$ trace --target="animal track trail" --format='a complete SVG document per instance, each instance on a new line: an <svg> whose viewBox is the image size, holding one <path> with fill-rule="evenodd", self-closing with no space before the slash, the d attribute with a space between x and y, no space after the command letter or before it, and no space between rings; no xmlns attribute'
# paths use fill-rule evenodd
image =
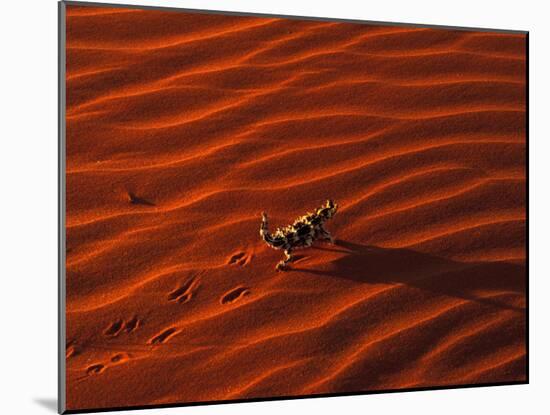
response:
<svg viewBox="0 0 550 415"><path fill-rule="evenodd" d="M124 330L128 333L130 333L137 329L141 324L141 321L136 317L138 316L134 316L134 317L125 323L125 325Z"/></svg>
<svg viewBox="0 0 550 415"><path fill-rule="evenodd" d="M142 323L137 316L133 316L130 320L126 321L121 319L117 320L110 325L103 333L106 336L112 337L116 337L124 331L127 333L130 333L137 329Z"/></svg>
<svg viewBox="0 0 550 415"><path fill-rule="evenodd" d="M121 353L117 353L111 357L110 361L114 363L121 363L128 360L129 358L129 356L125 354Z"/></svg>
<svg viewBox="0 0 550 415"><path fill-rule="evenodd" d="M89 366L86 370L86 374L89 375L99 374L105 370L105 365L101 364L94 364L96 365Z"/></svg>
<svg viewBox="0 0 550 415"><path fill-rule="evenodd" d="M96 375L102 373L108 366L102 363L98 363L90 366L86 368L86 375L90 376L91 375ZM115 364L119 364L124 362L129 359L129 355L122 353L117 353L110 358L110 362Z"/></svg>
<svg viewBox="0 0 550 415"><path fill-rule="evenodd" d="M139 196L132 192L128 192L128 200L130 204L136 205L155 206L155 205L156 204L149 200Z"/></svg>
<svg viewBox="0 0 550 415"><path fill-rule="evenodd" d="M74 347L75 346L68 346L66 349L66 358L70 358L70 357L75 355L76 351Z"/></svg>
<svg viewBox="0 0 550 415"><path fill-rule="evenodd" d="M167 329L162 332L151 339L150 339L148 343L152 345L156 345L165 343L168 339L175 335L178 332L176 328L172 327L172 328Z"/></svg>
<svg viewBox="0 0 550 415"><path fill-rule="evenodd" d="M76 342L73 340L66 342L66 359L67 359L77 354L76 346Z"/></svg>
<svg viewBox="0 0 550 415"><path fill-rule="evenodd" d="M244 252L240 252L231 256L228 261L228 264L231 264L238 263L238 261L241 261L246 254Z"/></svg>
<svg viewBox="0 0 550 415"><path fill-rule="evenodd" d="M104 335L113 337L118 335L120 332L122 328L123 324L123 320L118 320L114 322L104 331Z"/></svg>
<svg viewBox="0 0 550 415"><path fill-rule="evenodd" d="M227 265L237 265L244 266L248 264L251 260L253 256L252 254L248 254L244 252L240 252L233 254L228 260Z"/></svg>
<svg viewBox="0 0 550 415"><path fill-rule="evenodd" d="M238 287L228 292L220 299L220 303L223 304L228 304L233 303L239 300L243 297L250 294L250 289L246 287Z"/></svg>
<svg viewBox="0 0 550 415"><path fill-rule="evenodd" d="M168 294L168 301L176 301L181 304L188 302L193 296L200 284L200 278L196 277L192 277L176 289Z"/></svg>

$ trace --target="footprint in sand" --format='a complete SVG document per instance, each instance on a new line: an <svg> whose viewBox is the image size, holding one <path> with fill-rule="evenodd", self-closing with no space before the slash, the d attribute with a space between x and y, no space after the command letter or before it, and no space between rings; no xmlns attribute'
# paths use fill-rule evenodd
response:
<svg viewBox="0 0 550 415"><path fill-rule="evenodd" d="M130 333L137 329L142 323L137 317L138 316L133 316L131 319L125 322L124 320L120 319L114 322L103 332L105 336L115 337L119 335L123 331Z"/></svg>
<svg viewBox="0 0 550 415"><path fill-rule="evenodd" d="M86 373L89 375L99 374L105 370L105 366L102 364L96 364L91 366L90 366L86 369Z"/></svg>
<svg viewBox="0 0 550 415"><path fill-rule="evenodd" d="M113 337L118 335L120 332L122 328L123 324L123 320L118 320L114 322L104 331L104 335Z"/></svg>
<svg viewBox="0 0 550 415"><path fill-rule="evenodd" d="M240 299L245 296L250 294L250 290L246 287L238 287L228 292L220 299L220 303L223 304L229 304L239 300Z"/></svg>
<svg viewBox="0 0 550 415"><path fill-rule="evenodd" d="M177 333L177 329L173 327L165 330L151 339L150 339L148 343L153 345L165 343L166 341Z"/></svg>
<svg viewBox="0 0 550 415"><path fill-rule="evenodd" d="M191 299L198 288L200 284L200 278L196 277L192 277L185 282L179 287L173 291L168 294L168 301L176 301L179 303L186 303Z"/></svg>
<svg viewBox="0 0 550 415"><path fill-rule="evenodd" d="M75 346L71 345L66 347L66 357L67 359L71 357L76 355L77 353Z"/></svg>
<svg viewBox="0 0 550 415"><path fill-rule="evenodd" d="M131 192L128 192L128 199L130 203L131 204L136 205L155 206L155 203L151 202L151 201L138 196Z"/></svg>
<svg viewBox="0 0 550 415"><path fill-rule="evenodd" d="M89 375L94 375L102 373L109 366L105 366L107 365L101 363L97 363L88 367L86 370L86 374ZM115 364L123 363L129 359L129 355L127 355L123 353L117 353L111 357L110 361Z"/></svg>
<svg viewBox="0 0 550 415"><path fill-rule="evenodd" d="M135 316L125 323L124 330L128 333L130 333L135 330L141 325L141 321L136 317L138 316Z"/></svg>
<svg viewBox="0 0 550 415"><path fill-rule="evenodd" d="M118 354L113 355L110 360L114 363L121 363L128 360L129 356L125 354L121 353L116 353Z"/></svg>
<svg viewBox="0 0 550 415"><path fill-rule="evenodd" d="M248 264L251 260L252 259L252 255L250 255L244 252L239 252L234 254L228 259L227 264L230 265L237 265L244 266Z"/></svg>
<svg viewBox="0 0 550 415"><path fill-rule="evenodd" d="M76 342L73 340L69 340L66 344L66 356L67 360L68 358L77 354L76 346Z"/></svg>

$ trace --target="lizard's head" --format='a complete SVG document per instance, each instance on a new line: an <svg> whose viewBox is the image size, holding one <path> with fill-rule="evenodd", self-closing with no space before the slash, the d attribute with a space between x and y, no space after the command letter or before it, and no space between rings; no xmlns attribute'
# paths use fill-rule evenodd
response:
<svg viewBox="0 0 550 415"><path fill-rule="evenodd" d="M329 199L324 205L316 210L316 213L326 219L330 219L331 218L336 214L338 206L334 201Z"/></svg>

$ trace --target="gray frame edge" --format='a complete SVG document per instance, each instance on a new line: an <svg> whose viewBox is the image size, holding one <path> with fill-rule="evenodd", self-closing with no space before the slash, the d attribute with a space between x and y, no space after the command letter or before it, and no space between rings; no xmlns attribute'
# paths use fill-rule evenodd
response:
<svg viewBox="0 0 550 415"><path fill-rule="evenodd" d="M68 0L62 2L69 6L111 7L114 8L129 8L149 10L195 13L218 14L232 16L252 17L281 18L300 20L325 21L330 22L351 23L390 26L427 28L449 30L476 31L514 34L527 34L529 30L502 29L456 26L410 23L365 20L308 16L289 15L246 12L186 8L165 6L153 6L133 4L123 4L79 1L75 1Z"/></svg>
<svg viewBox="0 0 550 415"><path fill-rule="evenodd" d="M66 2L62 1L58 3L58 394L57 398L58 406L58 413L63 414L66 410L66 361L65 357L66 335L66 269L65 265L66 249L66 233L65 229L66 221L65 197L66 191L65 175L66 161L66 122L65 118L66 112L66 86L65 82L66 74Z"/></svg>

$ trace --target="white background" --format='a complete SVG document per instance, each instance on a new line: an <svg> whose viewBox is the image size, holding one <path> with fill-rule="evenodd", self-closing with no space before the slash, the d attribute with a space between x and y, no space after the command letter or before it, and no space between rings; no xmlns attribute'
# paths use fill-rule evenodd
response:
<svg viewBox="0 0 550 415"><path fill-rule="evenodd" d="M0 409L1 413L52 414L56 405L57 289L57 5L55 0L12 0L2 2L0 17L0 110L0 282L0 378L2 382ZM550 347L549 323L550 277L544 236L549 232L548 184L550 103L549 81L550 77L549 57L550 43L548 18L543 1L471 0L452 1L392 0L373 1L341 0L322 3L318 0L280 0L267 2L236 0L205 1L191 0L138 0L140 4L295 15L525 30L530 30L530 218L530 385L409 393L224 405L140 411L144 414L248 414L311 413L320 414L347 413L466 414L495 413L501 414L541 413L550 399L549 365Z"/></svg>

